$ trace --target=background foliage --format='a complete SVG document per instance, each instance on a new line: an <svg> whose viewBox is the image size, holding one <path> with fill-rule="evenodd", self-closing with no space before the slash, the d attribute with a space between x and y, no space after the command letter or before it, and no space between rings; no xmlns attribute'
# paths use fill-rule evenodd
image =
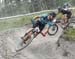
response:
<svg viewBox="0 0 75 59"><path fill-rule="evenodd" d="M0 0L0 17L4 17L16 15L30 13L44 10L54 9L58 7L59 6L61 6L66 2L70 3L72 6L75 6L75 2L74 4L75 0Z"/></svg>

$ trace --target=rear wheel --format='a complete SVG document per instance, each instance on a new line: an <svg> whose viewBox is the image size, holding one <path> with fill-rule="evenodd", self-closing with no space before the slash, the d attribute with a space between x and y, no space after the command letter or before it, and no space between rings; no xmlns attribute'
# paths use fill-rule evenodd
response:
<svg viewBox="0 0 75 59"><path fill-rule="evenodd" d="M20 44L21 46L15 51L17 52L22 50L30 44L34 38L34 34L32 34L31 37L28 37L28 35L25 36L24 39L23 38ZM25 41L26 39L26 43Z"/></svg>
<svg viewBox="0 0 75 59"><path fill-rule="evenodd" d="M58 26L55 24L49 28L48 34L51 35L55 35L56 34L58 30Z"/></svg>

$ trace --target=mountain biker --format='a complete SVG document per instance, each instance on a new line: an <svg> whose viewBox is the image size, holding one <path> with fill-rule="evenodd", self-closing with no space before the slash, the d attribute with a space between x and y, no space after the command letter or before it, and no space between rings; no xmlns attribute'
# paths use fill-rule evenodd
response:
<svg viewBox="0 0 75 59"><path fill-rule="evenodd" d="M34 31L40 32L43 36L46 36L46 34L48 31L50 26L52 26L56 20L55 17L56 17L56 13L54 12L52 12L48 14L44 14L34 17L32 21L33 27L34 28L36 29Z"/></svg>
<svg viewBox="0 0 75 59"><path fill-rule="evenodd" d="M31 20L32 21L33 27L28 30L25 35L30 31L33 29L34 29L34 31L38 32L38 33L41 33L43 36L46 36L46 33L48 32L50 26L52 26L55 22L57 20L55 18L56 17L56 13L55 12L52 12L48 14L42 14L42 15L38 15L38 16L36 16ZM34 29L35 28L35 29Z"/></svg>
<svg viewBox="0 0 75 59"><path fill-rule="evenodd" d="M31 20L33 25L33 27L28 30L24 36L26 35L30 32L29 36L28 34L28 37L31 37L31 34L32 32L29 31L33 30L31 29L35 29L33 31L34 35L35 34L34 38L35 37L39 34L37 33L41 33L43 36L47 36L46 35L48 31L50 26L51 26L56 22L56 18L54 17L56 17L56 13L54 12L52 12L48 14L44 14L36 16ZM27 40L24 40L25 45L27 43L25 42L29 39L25 39ZM21 37L21 39L24 39L24 37Z"/></svg>
<svg viewBox="0 0 75 59"><path fill-rule="evenodd" d="M71 10L69 8L69 4L65 3L67 4L65 4L61 7L58 7L58 13L62 13L62 20L64 20L64 23L62 24L66 24L71 16L72 14Z"/></svg>

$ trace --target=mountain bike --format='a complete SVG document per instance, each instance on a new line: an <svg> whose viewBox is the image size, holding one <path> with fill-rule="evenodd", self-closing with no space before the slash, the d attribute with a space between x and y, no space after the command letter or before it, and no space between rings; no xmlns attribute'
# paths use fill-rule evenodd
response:
<svg viewBox="0 0 75 59"><path fill-rule="evenodd" d="M32 41L35 37L36 39L36 36L40 34L40 32L35 32L38 30L34 31L37 27L36 28L32 28L26 33L25 34L22 38L21 36L22 42L20 43L21 47L15 51L17 52L23 49L29 45ZM55 22L52 26L50 26L48 33L50 35L55 35L58 31L58 26Z"/></svg>
<svg viewBox="0 0 75 59"><path fill-rule="evenodd" d="M25 33L25 35L23 37L20 38L22 39L22 42L21 42L21 48L17 49L16 51L18 52L18 51L20 51L29 45L35 37L36 38L36 36L40 34L40 32L37 32L36 31L34 32L35 28L32 28L27 33ZM50 27L48 32L49 35L55 35L58 32L58 25L57 24L60 23L61 25L59 26L65 30L65 29L68 29L69 27L75 27L75 22L74 21L72 21L72 18L69 19L68 22L65 25L63 25L64 27L62 27L62 21L59 20L59 21L58 20ZM74 19L73 19L74 20ZM36 34L35 34L36 33Z"/></svg>

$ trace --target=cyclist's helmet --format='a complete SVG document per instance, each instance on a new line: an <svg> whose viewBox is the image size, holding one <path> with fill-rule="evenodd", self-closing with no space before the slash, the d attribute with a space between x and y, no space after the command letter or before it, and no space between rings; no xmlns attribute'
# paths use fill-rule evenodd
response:
<svg viewBox="0 0 75 59"><path fill-rule="evenodd" d="M56 13L54 12L49 13L50 16L56 17Z"/></svg>
<svg viewBox="0 0 75 59"><path fill-rule="evenodd" d="M59 7L57 8L60 13L62 9L62 7L61 6L57 6Z"/></svg>
<svg viewBox="0 0 75 59"><path fill-rule="evenodd" d="M70 7L70 5L67 1L67 3L64 3L63 8Z"/></svg>

